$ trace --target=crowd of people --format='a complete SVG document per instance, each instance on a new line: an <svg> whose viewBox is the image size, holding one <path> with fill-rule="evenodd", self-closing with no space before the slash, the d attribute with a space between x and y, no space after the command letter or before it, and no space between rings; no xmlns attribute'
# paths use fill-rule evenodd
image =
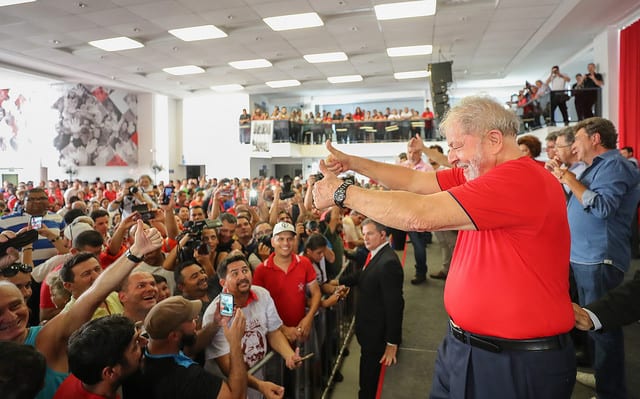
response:
<svg viewBox="0 0 640 399"><path fill-rule="evenodd" d="M571 77L560 71L559 65L553 66L546 80L536 80L534 84L526 82L524 88L513 99L510 104L515 106L527 129L535 129L545 124L549 126L555 126L555 111L559 108L565 127L570 123L567 103L573 96L577 122L600 114L597 105L601 87L604 86L604 80L601 74L596 71L595 63L588 63L587 68L587 73L583 74L579 73L575 75L575 82L571 85Z"/></svg>
<svg viewBox="0 0 640 399"><path fill-rule="evenodd" d="M631 222L640 199L640 175L630 147L617 151L615 127L604 118L590 118L547 138L548 162L542 168L524 153L517 138L518 116L490 99L473 97L453 108L441 124L449 146L448 156L415 135L407 144L407 159L397 166L345 154L328 143L329 157L320 162L320 174L294 178L196 179L153 183L149 176L107 182L57 181L4 186L7 213L0 223L0 353L21 357L12 368L0 367L0 387L8 392L30 392L39 398L90 397L194 397L297 397L295 375L311 351L320 357L336 333L323 322L327 312L357 287L356 336L361 347L359 398L374 398L381 368L397 363L398 346L402 344L403 270L387 236L408 230L416 255L415 285L426 282L427 266L422 254L428 230L438 233L457 231L457 239L440 238L446 264L430 277L446 279L445 306L450 316L449 333L438 350L431 397L467 397L570 398L576 378L575 351L568 333L573 326L608 329L588 335L595 344L594 361L596 392L601 399L625 394L622 331L609 320L632 320L627 312L617 318L596 301L621 283L630 262ZM247 369L263 359L269 349L278 354L286 367L283 379L274 381L268 370L249 375ZM628 301L631 286L610 293L608 301ZM569 268L574 276L578 295L572 308L569 286ZM371 178L368 182L336 176L351 171ZM358 265L354 274L342 274L347 259ZM27 370L30 383L14 376Z"/></svg>
<svg viewBox="0 0 640 399"><path fill-rule="evenodd" d="M334 111L312 112L305 113L299 109L294 109L289 113L286 107L275 106L271 115L260 108L255 108L251 115L244 108L239 118L239 122L241 130L241 142L248 143L248 136L241 129L248 129L252 120L270 120L295 122L284 140L302 143L305 139L301 134L306 133L299 129L298 125L316 125L315 129L311 126L306 131L312 134L306 141L317 144L323 143L322 138L331 138L335 132L337 141L341 143L354 142L366 142L398 140L407 141L412 135L419 134L426 139L434 139L434 113L427 107L421 112L412 108L404 107L400 109L387 107L384 111L375 109L367 110L358 106L351 112L344 113L340 107ZM283 139L283 135L274 129L274 140Z"/></svg>

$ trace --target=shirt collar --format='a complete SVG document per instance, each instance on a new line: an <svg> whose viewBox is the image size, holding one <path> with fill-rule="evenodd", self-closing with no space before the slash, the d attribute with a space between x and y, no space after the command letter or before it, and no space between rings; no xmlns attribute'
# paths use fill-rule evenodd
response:
<svg viewBox="0 0 640 399"><path fill-rule="evenodd" d="M145 356L152 359L161 359L172 358L176 364L185 368L189 367L193 364L197 364L192 359L187 356L181 351L176 354L166 354L154 355L150 353L145 348Z"/></svg>

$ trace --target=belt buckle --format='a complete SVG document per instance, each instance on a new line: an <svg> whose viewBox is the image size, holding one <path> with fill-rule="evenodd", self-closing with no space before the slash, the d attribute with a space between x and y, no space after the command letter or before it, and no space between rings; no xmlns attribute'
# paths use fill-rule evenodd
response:
<svg viewBox="0 0 640 399"><path fill-rule="evenodd" d="M451 330L454 337L463 343L468 343L467 338L462 329L450 323Z"/></svg>

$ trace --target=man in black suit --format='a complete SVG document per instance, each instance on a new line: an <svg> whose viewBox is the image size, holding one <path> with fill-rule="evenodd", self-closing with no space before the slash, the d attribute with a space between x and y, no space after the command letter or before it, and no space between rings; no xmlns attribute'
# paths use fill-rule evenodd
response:
<svg viewBox="0 0 640 399"><path fill-rule="evenodd" d="M640 319L640 279L636 278L608 292L609 293L597 301L587 305L583 308L576 304L573 304L576 323L576 328L583 330L595 330L620 327L631 323Z"/></svg>
<svg viewBox="0 0 640 399"><path fill-rule="evenodd" d="M339 283L349 286L358 285L359 289L355 328L356 336L361 347L359 386L359 399L375 399L378 380L382 364L389 366L396 363L396 353L401 340L402 323L404 306L403 291L403 270L400 262L394 250L389 246L384 226L370 219L366 219L361 223L365 246L371 252L363 269L352 275L340 278Z"/></svg>

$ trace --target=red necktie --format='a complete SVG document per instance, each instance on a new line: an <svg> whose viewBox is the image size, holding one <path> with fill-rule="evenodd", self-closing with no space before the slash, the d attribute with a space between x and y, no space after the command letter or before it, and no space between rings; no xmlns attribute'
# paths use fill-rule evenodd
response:
<svg viewBox="0 0 640 399"><path fill-rule="evenodd" d="M369 263L371 259L371 253L370 251L367 255L364 266L363 265L363 270L365 270Z"/></svg>

